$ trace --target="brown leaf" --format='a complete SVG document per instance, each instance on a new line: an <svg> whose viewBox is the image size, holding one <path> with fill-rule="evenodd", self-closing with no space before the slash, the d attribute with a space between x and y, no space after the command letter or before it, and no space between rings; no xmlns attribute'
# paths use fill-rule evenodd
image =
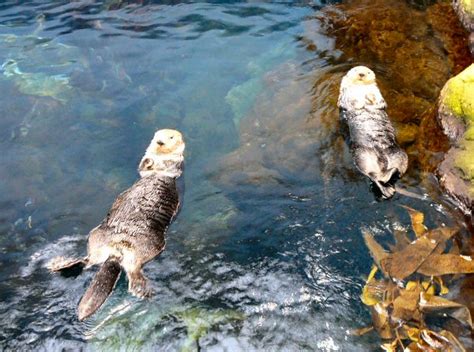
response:
<svg viewBox="0 0 474 352"><path fill-rule="evenodd" d="M372 317L373 325L376 330L379 334L382 339L390 339L394 338L389 322L389 317L387 309L380 303L370 307Z"/></svg>
<svg viewBox="0 0 474 352"><path fill-rule="evenodd" d="M391 316L392 320L394 320L396 324L401 321L420 320L420 313L418 309L418 305L420 294L422 290L422 286L418 283L412 286L411 289L400 290L400 294L393 302L393 310Z"/></svg>
<svg viewBox="0 0 474 352"><path fill-rule="evenodd" d="M443 330L438 333L448 339L451 344L452 348L451 350L454 352L466 352L465 348L464 347L461 343L451 332L446 330Z"/></svg>
<svg viewBox="0 0 474 352"><path fill-rule="evenodd" d="M369 249L370 253L376 264L380 267L380 262L389 255L379 243L375 240L373 235L367 230L366 229L362 229L363 236L366 244Z"/></svg>
<svg viewBox="0 0 474 352"><path fill-rule="evenodd" d="M420 337L420 332L419 328L414 327L407 325L403 325L402 328L403 328L404 336L412 341L416 342L419 341Z"/></svg>
<svg viewBox="0 0 474 352"><path fill-rule="evenodd" d="M431 240L425 236L419 238L400 251L389 255L381 261L381 269L391 277L402 280L416 271L419 267L433 251L437 247L437 242Z"/></svg>
<svg viewBox="0 0 474 352"><path fill-rule="evenodd" d="M417 271L418 272L427 276L438 276L452 274L461 274L474 273L474 261L472 257L468 256L464 256L449 254L432 254L421 264Z"/></svg>
<svg viewBox="0 0 474 352"><path fill-rule="evenodd" d="M381 269L391 277L402 280L416 271L440 243L444 243L448 239L453 236L456 231L448 228L439 228L428 232L411 243L401 251L389 255L385 258L381 260Z"/></svg>
<svg viewBox="0 0 474 352"><path fill-rule="evenodd" d="M407 209L411 219L412 227L417 237L421 237L427 230L426 226L424 224L424 214L416 210L404 205L401 206L406 209Z"/></svg>
<svg viewBox="0 0 474 352"><path fill-rule="evenodd" d="M411 241L410 240L408 237L406 232L398 230L394 230L394 236L396 243L396 244L394 247L394 251L399 251L401 250L410 244Z"/></svg>
<svg viewBox="0 0 474 352"><path fill-rule="evenodd" d="M469 310L466 306L459 303L455 302L449 300L438 296L434 296L421 293L421 298L419 304L421 311L426 312L436 312L440 311L447 310L447 314L456 319L462 323L468 326L472 329L473 325L472 318Z"/></svg>

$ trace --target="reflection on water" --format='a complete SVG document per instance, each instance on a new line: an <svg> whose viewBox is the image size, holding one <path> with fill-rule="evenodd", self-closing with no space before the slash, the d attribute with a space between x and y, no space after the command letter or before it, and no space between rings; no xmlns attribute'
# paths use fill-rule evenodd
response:
<svg viewBox="0 0 474 352"><path fill-rule="evenodd" d="M463 223L441 195L431 175L420 172L416 162L402 183L412 191L431 195L425 202L398 196L390 202L376 202L368 189L367 181L355 171L344 141L340 135L336 105L339 78L356 62L339 48L337 35L327 33L325 7L296 3L195 3L167 2L139 4L118 1L98 2L83 2L4 4L0 9L0 82L3 117L0 122L1 163L0 288L1 345L6 348L59 350L63 348L112 349L122 346L131 349L193 350L200 347L206 350L336 350L367 351L379 345L376 336L352 337L347 331L369 324L370 318L358 297L372 262L360 234L360 226L370 227L382 243L390 239L391 229L409 225L409 217L398 205L407 204L426 213L428 227ZM166 252L145 267L156 294L151 300L139 301L127 293L125 278L121 279L108 303L86 323L78 323L74 309L94 272L87 272L76 278L48 274L43 265L55 255L85 254L86 233L101 220L116 195L137 179L136 165L156 128L174 127L184 132L187 144L184 205L180 215L169 231ZM382 63L376 62L381 83L390 81ZM428 31L424 40L433 39Z"/></svg>

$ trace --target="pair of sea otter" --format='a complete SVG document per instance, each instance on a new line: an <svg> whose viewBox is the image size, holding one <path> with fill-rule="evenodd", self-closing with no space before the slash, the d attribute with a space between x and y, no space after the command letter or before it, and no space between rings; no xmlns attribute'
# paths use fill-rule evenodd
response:
<svg viewBox="0 0 474 352"><path fill-rule="evenodd" d="M165 246L165 233L178 209L179 203L176 180L182 174L184 145L183 137L177 130L157 130L139 165L140 180L118 196L102 223L89 233L87 257L80 259L55 258L48 264L51 271L62 271L76 267L87 268L94 265L101 265L92 282L81 299L78 309L78 320L85 319L94 313L105 301L112 291L123 269L127 274L130 293L138 297L148 297L151 291L142 272L143 265L160 254ZM386 104L375 82L375 73L366 67L359 66L350 70L342 80L338 103L342 119L346 121L349 127L353 157L357 168L371 179L378 188L384 198L390 198L395 193L394 180L405 173L408 161L406 153L398 146L395 140L394 130L385 112Z"/></svg>

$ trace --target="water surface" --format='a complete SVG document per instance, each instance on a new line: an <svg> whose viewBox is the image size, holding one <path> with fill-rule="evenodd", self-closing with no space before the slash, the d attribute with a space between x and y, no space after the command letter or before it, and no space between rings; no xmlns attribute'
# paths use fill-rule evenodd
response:
<svg viewBox="0 0 474 352"><path fill-rule="evenodd" d="M426 213L427 226L462 225L462 218L442 196L432 175L413 166L402 182L410 191L428 195L425 201L397 196L392 201L378 202L370 191L367 180L356 172L340 130L336 106L338 80L355 61L342 57L334 39L323 31L321 10L327 5L313 2L184 2L172 1L139 3L77 1L55 2L4 3L0 8L1 117L0 197L0 342L3 349L40 350L84 349L165 350L281 350L364 351L376 349L380 342L376 336L352 337L348 331L370 324L370 316L358 298L372 262L359 231L362 226L373 230L381 242L389 242L393 228L408 228L410 218L399 205L409 205ZM137 180L136 166L156 128L176 128L183 132L187 143L183 209L168 233L166 252L145 267L156 296L144 302L128 295L125 277L120 280L111 298L96 315L83 324L77 321L74 309L93 275L93 270L75 278L49 274L44 265L56 255L85 255L87 232L99 223L118 194ZM376 71L384 79L382 66Z"/></svg>

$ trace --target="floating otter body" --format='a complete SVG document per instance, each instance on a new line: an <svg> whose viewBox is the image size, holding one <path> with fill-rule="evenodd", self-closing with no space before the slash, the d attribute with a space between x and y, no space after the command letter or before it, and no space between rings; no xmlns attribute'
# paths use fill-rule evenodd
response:
<svg viewBox="0 0 474 352"><path fill-rule="evenodd" d="M376 84L374 72L362 65L351 69L342 79L338 103L340 110L341 119L346 122L349 128L351 152L355 163L360 172L369 177L381 192L383 198L391 198L395 192L395 181L405 173L408 165L408 156L398 145L395 138L395 131L386 113L386 104Z"/></svg>
<svg viewBox="0 0 474 352"><path fill-rule="evenodd" d="M152 293L142 272L143 265L157 256L162 252L165 246L165 233L178 209L179 201L176 185L176 178L180 176L182 168L184 145L181 134L172 130L160 130L156 134L140 163L139 170L142 177L132 186L118 196L102 223L90 232L88 242L88 256L83 259L74 259L56 258L49 265L50 271L61 271L78 266L89 267L97 264L102 265L79 303L78 312L78 320L83 320L95 312L104 302L113 290L122 269L126 272L129 283L129 292L138 297L147 297ZM167 160L165 167L159 160Z"/></svg>

